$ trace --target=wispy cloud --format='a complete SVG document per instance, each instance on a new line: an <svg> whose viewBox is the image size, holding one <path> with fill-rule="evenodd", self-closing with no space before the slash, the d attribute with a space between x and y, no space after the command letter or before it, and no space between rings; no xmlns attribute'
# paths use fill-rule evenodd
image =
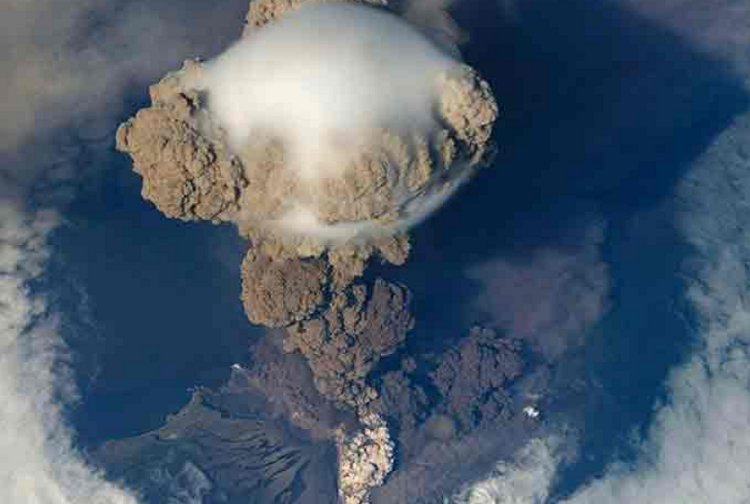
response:
<svg viewBox="0 0 750 504"><path fill-rule="evenodd" d="M643 440L636 441L635 460L612 462L600 476L589 481L563 500L566 504L742 504L750 501L750 421L750 282L750 156L750 114L744 114L724 131L695 163L676 190L674 206L678 227L695 252L684 264L683 274L688 286L686 296L696 321L694 345L688 358L671 372L665 385L666 401L654 405L655 415ZM621 0L627 5L676 33L701 50L731 63L741 76L750 77L750 60L747 56L750 43L748 5L730 1L672 0L656 3L643 0ZM543 467L555 467L534 480L536 492L523 494L481 493L472 501L454 501L476 504L522 503L527 504L549 502L548 496L553 494L559 468L564 465L558 453L547 442L535 441L527 449L537 454ZM502 474L494 473L464 490L463 497L473 488L506 488L513 481L531 474L521 460L510 462Z"/></svg>

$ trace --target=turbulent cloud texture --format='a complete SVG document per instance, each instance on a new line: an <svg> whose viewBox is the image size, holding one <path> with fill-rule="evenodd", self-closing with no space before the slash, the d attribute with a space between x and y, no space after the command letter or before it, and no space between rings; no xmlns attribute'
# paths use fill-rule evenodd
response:
<svg viewBox="0 0 750 504"><path fill-rule="evenodd" d="M66 404L77 397L67 365L67 354L64 342L60 339L55 319L43 297L32 294L29 284L42 275L50 252L47 241L50 234L59 224L57 213L50 211L29 211L6 199L0 199L0 417L3 427L0 437L0 447L5 455L0 463L0 501L10 503L23 502L31 504L63 504L103 502L115 504L134 504L138 501L126 491L104 480L97 472L90 469L73 447L64 416Z"/></svg>
<svg viewBox="0 0 750 504"><path fill-rule="evenodd" d="M247 1L201 2L168 3L41 0L37 3L0 0L0 82L5 92L0 108L3 118L0 128L0 352L0 442L6 460L0 464L0 501L39 504L134 504L138 497L106 480L77 450L66 417L78 398L69 354L56 324L55 310L32 285L44 276L50 250L49 239L63 221L60 216L75 194L77 182L97 169L90 160L105 157L118 119L140 91L190 56L210 57L217 53L231 33L247 8ZM323 135L281 138L301 142L298 160L308 162L323 159L308 149L329 148L332 142L351 141L362 125L394 130L419 126L421 133L431 132L434 109L442 106L442 119L465 126L456 142L467 151L457 152L453 143L441 152L444 172L435 177L421 172L422 185L404 176L387 191L398 195L407 225L434 208L452 192L457 170L484 159L489 130L497 112L487 85L469 69L459 65L419 33L394 16L370 11L366 22L341 5L328 12L352 22L354 27L325 18L319 19L334 36L323 46L285 37L289 32L280 25L281 36L269 39L283 49L293 43L308 50L309 65L300 67L291 61L258 92L277 97L274 105L302 107L266 124L262 112L258 117L272 135L280 120L286 130L299 133L304 119L307 132L325 130ZM425 139L422 144L394 141L388 154L383 154L380 175L390 175L387 155L409 159L418 154L421 168L432 168ZM325 98L325 113L309 108L316 100L308 101L287 86L301 68L314 93ZM448 99L436 104L436 92L421 93L435 84L435 71L457 70L446 82ZM375 246L395 262L409 248L395 237ZM399 82L403 100L368 81L387 69L392 83ZM395 41L412 48L412 67L392 65ZM339 61L325 59L325 51L334 50L358 71L348 75ZM483 114L461 100L467 91L487 108ZM346 252L332 258L342 263L353 262L355 272L362 260ZM303 206L297 214L290 213L296 225L310 218ZM369 22L393 35L377 41ZM350 234L345 224L330 230L334 237ZM268 70L267 53L254 52L264 70ZM358 45L346 46L350 38L360 36ZM198 156L192 157L191 167L201 163ZM425 72L421 78L415 78L414 71ZM208 215L213 207L200 208ZM304 22L292 30L304 30ZM327 130L332 120L336 131Z"/></svg>
<svg viewBox="0 0 750 504"><path fill-rule="evenodd" d="M0 105L0 303L0 502L39 504L136 504L139 498L90 467L75 446L65 415L77 399L67 348L60 335L54 309L34 287L43 276L51 252L50 237L62 223L61 211L74 193L74 182L85 170L68 144L110 136L130 85L140 89L188 56L213 52L226 5L179 7L191 24L183 23L173 8L137 1L119 4L89 0L0 0L0 83L5 93ZM634 464L615 463L568 498L569 504L691 503L743 503L750 499L746 470L750 463L750 257L750 234L747 201L750 196L750 117L743 118L713 146L680 189L681 227L697 254L686 267L686 277L692 279L687 295L698 317L697 338L691 357L673 371L667 383L669 401L657 407L655 419ZM319 73L320 66L282 65L277 78L260 89L278 107L295 104L287 113L264 120L264 104L251 103L262 126L292 132L300 169L317 180L316 164L331 152L316 150L329 147L363 124L394 128L430 117L435 101L407 100L394 109L392 97L370 96L368 80L391 55L367 46L373 38L365 32L362 40L372 66L360 67L359 53L342 51L341 58L353 58L360 71L351 76L340 72ZM515 273L516 286L540 285L539 290L580 292L576 307L587 307L583 319L567 320L552 301L542 300L536 313L516 311L500 320L518 334L533 334L558 323L574 332L588 325L605 308L607 287L600 268L574 283L556 273L592 264L600 265L597 237L575 254L544 253L535 264L554 279L536 284L535 268L516 270L505 264L480 266L473 276L485 278L488 272ZM463 503L541 503L552 494L560 459L555 438L534 441L511 462L499 464L489 478L463 490L453 500ZM291 230L297 225L333 241L356 235L345 218L325 226L307 208L299 207L284 215ZM715 24L704 30L712 51L723 44L748 68L744 24L727 29ZM236 118L232 107L210 97L212 89L226 81L208 76L209 99L238 145L256 124L246 124ZM330 110L311 109L305 95L284 86L299 73L324 92ZM189 466L181 474L191 485L174 487L176 502L200 499L210 484ZM408 225L440 204L451 191L430 192L426 185L422 193L437 197L422 201L404 222ZM433 48L417 51L427 75L453 61ZM426 42L388 22L383 29L399 42L406 48L424 48ZM490 125L497 111L492 102L483 115L472 108L458 119L479 119L469 135ZM418 91L407 67L396 65L395 79L405 97ZM372 106L357 117L342 113L352 100L363 100ZM330 93L331 82L348 88L353 94ZM260 57L237 48L225 57ZM741 23L744 6L734 6L733 23ZM697 2L672 0L682 13ZM317 61L319 46L306 46L312 61ZM298 134L305 127L325 134L309 137ZM198 17L211 30L195 30L193 24ZM216 76L221 76L222 59L215 61ZM448 181L462 180L447 169ZM281 37L282 48L296 41ZM426 17L417 9L409 10L417 17ZM485 95L475 102L490 104ZM340 84L352 77L354 85ZM689 16L696 26L704 22Z"/></svg>
<svg viewBox="0 0 750 504"><path fill-rule="evenodd" d="M144 195L170 217L234 222L254 244L274 242L267 250L284 248L288 255L311 256L347 243L368 246L378 239L407 231L444 203L462 183L493 158L494 146L490 137L499 110L488 84L477 72L447 54L436 43L385 7L376 8L355 2L298 2L291 4L265 0L268 9L288 9L268 22L261 14L250 18L243 38L219 57L209 62L190 61L151 87L152 104L122 125L118 133L118 148L132 156L135 170L144 177Z"/></svg>

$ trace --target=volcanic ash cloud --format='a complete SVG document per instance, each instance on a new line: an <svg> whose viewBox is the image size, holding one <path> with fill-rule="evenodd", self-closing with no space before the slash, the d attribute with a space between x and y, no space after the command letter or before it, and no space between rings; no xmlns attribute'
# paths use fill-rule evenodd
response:
<svg viewBox="0 0 750 504"><path fill-rule="evenodd" d="M187 220L204 219L235 222L241 233L273 255L314 256L344 245L359 247L369 253L389 244L392 236L404 232L434 211L479 167L487 164L494 150L489 138L498 110L488 84L470 68L450 56L424 35L388 10L343 2L309 2L290 6L290 10L263 23L249 23L243 38L215 60L204 63L189 60L181 70L168 75L151 89L152 105L120 127L117 147L131 155L144 181L143 194L169 216Z"/></svg>
<svg viewBox="0 0 750 504"><path fill-rule="evenodd" d="M150 88L152 104L118 128L117 147L134 158L134 170L144 178L142 194L170 218L234 223L251 245L242 264L242 302L250 322L280 329L284 352L300 352L309 364L317 391L343 409L355 410L364 429L338 439L340 460L339 485L343 503L365 503L371 487L381 484L392 467L392 442L373 405L379 394L367 378L383 357L394 354L404 343L415 322L409 310L411 295L407 287L381 278L359 279L372 255L392 264L404 264L411 248L407 231L437 209L478 169L489 164L495 149L490 136L499 110L488 84L472 69L444 50L445 41L434 41L395 14L385 0L338 1L288 0L253 0L242 39L211 62L191 60Z"/></svg>
<svg viewBox="0 0 750 504"><path fill-rule="evenodd" d="M251 245L242 264L242 302L250 322L279 329L285 352L300 352L310 365L316 390L339 407L355 411L364 426L360 433L340 441L340 489L346 502L365 502L370 488L380 484L392 466L389 435L366 425L379 414L374 405L379 393L368 378L383 357L394 354L403 346L415 323L409 309L411 294L406 286L381 278L359 279L372 255L395 265L406 262L410 248L408 230L438 208L478 169L489 164L495 149L490 137L498 109L488 84L473 70L400 17L382 0L316 2L311 0L253 0L242 39L211 62L191 60L150 88L152 104L118 128L117 147L134 158L134 170L143 177L142 195L170 218L234 223ZM367 460L359 448L372 442L383 449Z"/></svg>

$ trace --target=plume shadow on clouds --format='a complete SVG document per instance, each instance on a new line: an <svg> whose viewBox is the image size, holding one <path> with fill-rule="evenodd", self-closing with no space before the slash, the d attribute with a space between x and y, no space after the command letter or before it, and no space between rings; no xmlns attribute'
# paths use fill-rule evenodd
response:
<svg viewBox="0 0 750 504"><path fill-rule="evenodd" d="M478 320L470 308L477 298L489 295L499 306L502 302L483 279L465 274L479 265L500 261L533 270L535 257L548 252L575 257L592 222L603 219L608 229L593 267L602 262L625 264L605 271L601 278L610 282L615 321L626 324L615 333L599 327L585 353L601 386L637 399L634 411L618 417L625 408L588 388L593 397L586 413L614 420L592 426L590 438L584 429L581 444L597 447L603 455L580 469L579 477L599 467L623 445L621 434L632 426L649 422L653 403L671 366L680 360L688 339L680 307L669 303L679 288L673 278L688 251L686 247L640 268L638 264L653 247L672 247L683 242L667 220L649 222L656 214L650 210L672 192L689 167L731 120L749 106L743 85L728 65L709 57L665 29L613 2L522 0L514 3L511 16L494 1L483 0L455 6L454 15L472 37L462 50L468 63L476 66L491 83L502 112L495 135L501 150L494 167L483 171L442 210L416 230L411 266L394 273L414 290L418 324L407 345L417 353L434 349L436 338L446 345L462 334L462 328L473 322L493 323L491 317ZM634 383L627 382L627 369L643 358L644 348L654 359L643 363L643 376ZM552 386L569 387L570 373L553 373ZM647 317L640 320L633 318L645 301ZM553 408L571 408L567 394ZM654 285L649 292L637 292L643 284ZM561 308L566 308L567 299L559 299ZM599 373L612 371L605 380Z"/></svg>

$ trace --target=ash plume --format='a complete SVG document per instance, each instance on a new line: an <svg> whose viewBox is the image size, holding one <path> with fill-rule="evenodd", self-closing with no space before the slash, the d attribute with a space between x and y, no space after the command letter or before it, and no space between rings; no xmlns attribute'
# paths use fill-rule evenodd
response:
<svg viewBox="0 0 750 504"><path fill-rule="evenodd" d="M458 64L400 18L378 9L342 3L315 4L309 2L261 30L251 32L215 60L206 65L205 78L197 85L208 92L208 107L226 131L233 149L240 150L251 138L267 131L281 138L291 151L290 167L314 178L322 177L328 168L335 175L342 167L328 156L339 149L337 143L356 144L373 128L393 128L406 131L411 128L428 128L433 120L432 111L438 101L437 77Z"/></svg>
<svg viewBox="0 0 750 504"><path fill-rule="evenodd" d="M309 364L317 391L341 409L355 411L365 430L344 436L353 443L366 431L367 420L381 421L373 405L379 394L368 377L384 357L394 354L403 346L415 322L410 312L411 294L406 286L381 278L360 279L373 256L391 264L402 265L410 253L409 230L441 206L482 167L489 166L496 150L491 135L499 110L489 85L438 34L446 32L444 2L416 11L397 2L365 1L257 0L251 3L242 39L213 61L189 60L150 88L151 103L117 129L117 149L131 155L134 169L143 179L142 197L154 203L163 214L186 221L230 222L248 240L249 249L242 265L242 302L250 322L283 330L283 351L301 353ZM380 485L391 464L371 461L360 466L358 450L340 452L339 487L347 502L365 502L372 486ZM373 479L364 474L371 464L382 466L383 474ZM420 22L408 23L398 12Z"/></svg>
<svg viewBox="0 0 750 504"><path fill-rule="evenodd" d="M499 110L487 81L427 34L425 22L418 28L395 14L404 7L374 0L364 2L259 0L250 6L242 39L213 61L190 60L150 88L152 104L121 125L117 135L117 148L133 157L134 170L143 177L143 195L169 217L190 221L233 222L250 246L242 267L244 307L250 322L285 330L287 351L299 350L309 359L320 393L350 407L361 407L360 392L367 389L366 376L381 356L395 352L413 325L408 309L410 295L407 288L381 279L358 282L373 255L398 266L407 260L410 248L408 230L438 208L480 168L488 165L496 151L490 135ZM346 340L352 348L337 346L351 365L340 369L323 349ZM371 329L395 316L394 330L384 338ZM438 13L444 4L435 4L428 11ZM337 320L342 314L353 319L342 324Z"/></svg>
<svg viewBox="0 0 750 504"><path fill-rule="evenodd" d="M206 63L191 61L152 88L152 105L119 128L117 147L133 156L136 170L144 176L144 195L170 216L187 220L207 219L237 223L240 233L256 243L272 243L290 256L313 256L349 242L365 248L377 239L403 233L441 206L476 169L489 163L494 150L490 137L498 109L488 85L477 73L448 54L416 28L385 9L346 2L296 2L283 13L249 22L244 38L219 57Z"/></svg>

